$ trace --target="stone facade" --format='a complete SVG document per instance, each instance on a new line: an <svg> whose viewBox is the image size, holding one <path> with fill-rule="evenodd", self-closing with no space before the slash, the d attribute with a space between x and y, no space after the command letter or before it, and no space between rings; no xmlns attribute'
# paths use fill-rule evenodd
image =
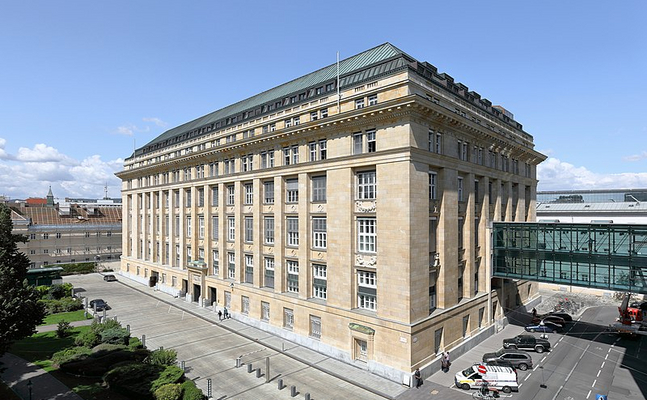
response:
<svg viewBox="0 0 647 400"><path fill-rule="evenodd" d="M546 157L535 151L532 139L513 119L448 76L386 44L341 62L340 97L336 95L337 76L323 76L333 65L294 81L303 83L276 108L261 106L257 96L243 102L261 112L241 112L243 119L217 118L225 111L203 116L204 126L179 127L164 134L126 160L124 170L117 175L123 180L123 243L122 272L146 283L153 275L159 289L204 305L228 308L239 319L403 383L415 368L429 365L442 350L451 349L492 326L504 308L512 308L536 295L536 285L513 283L514 300L497 294L512 283L489 282L489 222L534 220L537 164ZM260 94L267 98L292 82ZM196 260L205 265L195 269Z"/></svg>

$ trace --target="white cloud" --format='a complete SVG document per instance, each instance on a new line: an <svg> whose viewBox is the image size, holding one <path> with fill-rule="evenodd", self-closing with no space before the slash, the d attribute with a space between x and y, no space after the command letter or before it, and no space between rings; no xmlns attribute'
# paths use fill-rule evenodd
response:
<svg viewBox="0 0 647 400"><path fill-rule="evenodd" d="M647 151L643 151L642 153L634 155L627 156L623 158L626 161L632 162L639 161L646 159L647 159Z"/></svg>
<svg viewBox="0 0 647 400"><path fill-rule="evenodd" d="M62 199L66 197L100 198L104 197L104 185L108 185L109 197L120 197L121 181L113 174L123 169L123 159L104 161L97 154L81 160L76 160L45 144L38 144L32 149L20 148L17 155L8 154L3 150L7 140L0 139L0 195L7 196L11 199L22 199L30 197L45 197L51 185L55 197Z"/></svg>
<svg viewBox="0 0 647 400"><path fill-rule="evenodd" d="M537 174L539 182L538 187L539 191L552 190L599 189L639 188L647 187L647 173L630 173L608 174L600 174L590 171L584 167L577 167L571 164L555 158L549 158L537 167Z"/></svg>
<svg viewBox="0 0 647 400"><path fill-rule="evenodd" d="M160 119L155 117L150 117L152 118L143 118L143 121L148 122L152 122L159 127L166 127L168 124Z"/></svg>
<svg viewBox="0 0 647 400"><path fill-rule="evenodd" d="M151 129L148 126L146 127L141 128L135 125L131 124L126 124L128 125L123 125L116 128L116 133L119 134L130 136L132 136L137 133L143 132L147 132Z"/></svg>

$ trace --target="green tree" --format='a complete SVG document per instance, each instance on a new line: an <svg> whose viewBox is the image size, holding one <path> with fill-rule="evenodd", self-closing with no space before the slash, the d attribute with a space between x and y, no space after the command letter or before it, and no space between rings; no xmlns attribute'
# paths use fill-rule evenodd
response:
<svg viewBox="0 0 647 400"><path fill-rule="evenodd" d="M13 225L11 218L11 210L4 204L0 204L0 355L4 355L14 341L30 336L36 332L36 328L42 321L45 315L44 306L38 302L39 294L35 288L27 284L26 276L30 261L24 253L18 251L17 243L28 240L24 235L17 235L12 233Z"/></svg>

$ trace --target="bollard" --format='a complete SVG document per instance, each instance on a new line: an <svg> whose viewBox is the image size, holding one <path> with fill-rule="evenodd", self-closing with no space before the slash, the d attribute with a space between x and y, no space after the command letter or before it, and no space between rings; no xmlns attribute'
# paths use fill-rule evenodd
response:
<svg viewBox="0 0 647 400"><path fill-rule="evenodd" d="M310 393L306 393L304 397L304 400L310 400Z"/></svg>
<svg viewBox="0 0 647 400"><path fill-rule="evenodd" d="M181 361L181 369L186 372L185 365L185 361Z"/></svg>
<svg viewBox="0 0 647 400"><path fill-rule="evenodd" d="M270 370L270 358L268 357L266 357L266 365L265 382L267 383L269 382Z"/></svg>
<svg viewBox="0 0 647 400"><path fill-rule="evenodd" d="M207 378L207 397L210 398L212 397L212 380L211 378Z"/></svg>
<svg viewBox="0 0 647 400"><path fill-rule="evenodd" d="M130 326L128 323L126 327L128 333L130 334L131 330L130 332Z"/></svg>
<svg viewBox="0 0 647 400"><path fill-rule="evenodd" d="M115 322L119 322L118 321L116 314L113 318Z"/></svg>
<svg viewBox="0 0 647 400"><path fill-rule="evenodd" d="M146 346L146 336L144 335L143 334L141 339L142 345L142 346L145 350Z"/></svg>
<svg viewBox="0 0 647 400"><path fill-rule="evenodd" d="M282 390L283 388L283 379L278 379L278 390Z"/></svg>
<svg viewBox="0 0 647 400"><path fill-rule="evenodd" d="M248 364L247 365L247 372L250 373L253 371L253 368L251 363L250 363Z"/></svg>
<svg viewBox="0 0 647 400"><path fill-rule="evenodd" d="M106 319L106 314L107 312L105 308L103 310L103 316L102 321L104 321L105 323Z"/></svg>
<svg viewBox="0 0 647 400"><path fill-rule="evenodd" d="M260 378L261 376L261 369L259 368L257 369L256 370L256 378Z"/></svg>
<svg viewBox="0 0 647 400"><path fill-rule="evenodd" d="M241 367L242 363L242 356L238 356L240 357L236 358L236 368L237 368Z"/></svg>
<svg viewBox="0 0 647 400"><path fill-rule="evenodd" d="M295 397L297 394L297 389L295 385L292 385L291 388L291 394L290 392L291 397Z"/></svg>

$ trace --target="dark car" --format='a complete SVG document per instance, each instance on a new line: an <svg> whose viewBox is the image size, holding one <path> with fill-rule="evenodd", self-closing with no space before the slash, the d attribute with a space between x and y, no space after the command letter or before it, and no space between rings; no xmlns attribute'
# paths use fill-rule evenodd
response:
<svg viewBox="0 0 647 400"><path fill-rule="evenodd" d="M493 365L517 368L523 371L533 367L531 356L527 352L513 349L501 349L493 353L485 353L482 358L482 361L488 365Z"/></svg>
<svg viewBox="0 0 647 400"><path fill-rule="evenodd" d="M551 333L555 331L556 330L553 324L544 324L540 323L538 324L532 324L524 327L524 329L528 332L538 332Z"/></svg>
<svg viewBox="0 0 647 400"><path fill-rule="evenodd" d="M107 274L103 276L104 281L112 282L113 281L117 281L117 279L115 275L111 274Z"/></svg>
<svg viewBox="0 0 647 400"><path fill-rule="evenodd" d="M534 349L536 352L541 353L545 351L550 349L551 346L549 341L545 339L541 338L537 338L532 335L519 335L513 338L503 339L503 347L506 349Z"/></svg>
<svg viewBox="0 0 647 400"><path fill-rule="evenodd" d="M563 312L551 312L546 315L548 315L555 316L563 318L565 322L572 322L573 320L572 316L570 314Z"/></svg>
<svg viewBox="0 0 647 400"><path fill-rule="evenodd" d="M91 309L95 309L97 311L103 311L104 309L108 309L108 306L106 302L102 299L94 299L89 302L89 306Z"/></svg>

